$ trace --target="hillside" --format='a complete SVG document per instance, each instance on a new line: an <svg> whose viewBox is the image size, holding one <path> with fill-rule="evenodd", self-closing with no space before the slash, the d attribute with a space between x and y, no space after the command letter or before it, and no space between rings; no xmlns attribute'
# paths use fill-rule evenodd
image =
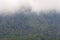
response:
<svg viewBox="0 0 60 40"><path fill-rule="evenodd" d="M50 11L45 13L46 12L40 12L39 14L36 12L31 12L30 10L27 10L23 11L17 12L13 15L5 15L7 16L0 15L0 39L5 40L56 40L60 38L60 14L54 11Z"/></svg>

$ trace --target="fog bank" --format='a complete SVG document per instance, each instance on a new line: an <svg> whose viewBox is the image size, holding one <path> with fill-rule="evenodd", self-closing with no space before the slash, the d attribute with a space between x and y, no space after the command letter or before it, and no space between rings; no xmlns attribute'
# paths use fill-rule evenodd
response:
<svg viewBox="0 0 60 40"><path fill-rule="evenodd" d="M60 0L0 0L0 12L14 12L18 10L24 6L26 7L29 6L32 8L32 11L38 11L45 10L43 11L49 10L53 10L54 8L57 12L57 9L59 12L60 8Z"/></svg>

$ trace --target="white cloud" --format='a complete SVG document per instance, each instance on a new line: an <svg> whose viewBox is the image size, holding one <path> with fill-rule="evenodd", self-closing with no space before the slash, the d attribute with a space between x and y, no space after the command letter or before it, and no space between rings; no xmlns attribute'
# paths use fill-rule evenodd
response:
<svg viewBox="0 0 60 40"><path fill-rule="evenodd" d="M36 11L39 10L43 10L54 9L59 10L60 8L60 0L0 0L0 11L4 10L5 11L12 11L16 10L22 6L23 5L29 5L33 8L31 9Z"/></svg>

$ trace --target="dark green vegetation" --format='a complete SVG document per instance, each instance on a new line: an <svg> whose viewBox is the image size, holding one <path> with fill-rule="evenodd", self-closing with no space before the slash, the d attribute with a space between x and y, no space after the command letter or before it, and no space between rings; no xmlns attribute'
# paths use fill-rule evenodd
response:
<svg viewBox="0 0 60 40"><path fill-rule="evenodd" d="M24 11L18 12L15 13L17 14L4 16L0 15L0 40L59 40L60 36L60 14L58 13L55 12L57 11L51 11L50 13L50 11L46 13L44 12L40 12L39 16L37 13L26 10L27 11L22 12Z"/></svg>

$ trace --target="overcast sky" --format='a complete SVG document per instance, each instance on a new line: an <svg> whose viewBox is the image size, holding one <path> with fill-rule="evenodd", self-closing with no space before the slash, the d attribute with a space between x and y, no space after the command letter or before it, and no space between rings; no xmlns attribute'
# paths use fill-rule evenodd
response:
<svg viewBox="0 0 60 40"><path fill-rule="evenodd" d="M17 10L21 7L26 5L27 7L28 5L32 7L32 10L36 11L43 10L54 9L59 10L60 8L60 0L0 0L0 11L13 11Z"/></svg>

